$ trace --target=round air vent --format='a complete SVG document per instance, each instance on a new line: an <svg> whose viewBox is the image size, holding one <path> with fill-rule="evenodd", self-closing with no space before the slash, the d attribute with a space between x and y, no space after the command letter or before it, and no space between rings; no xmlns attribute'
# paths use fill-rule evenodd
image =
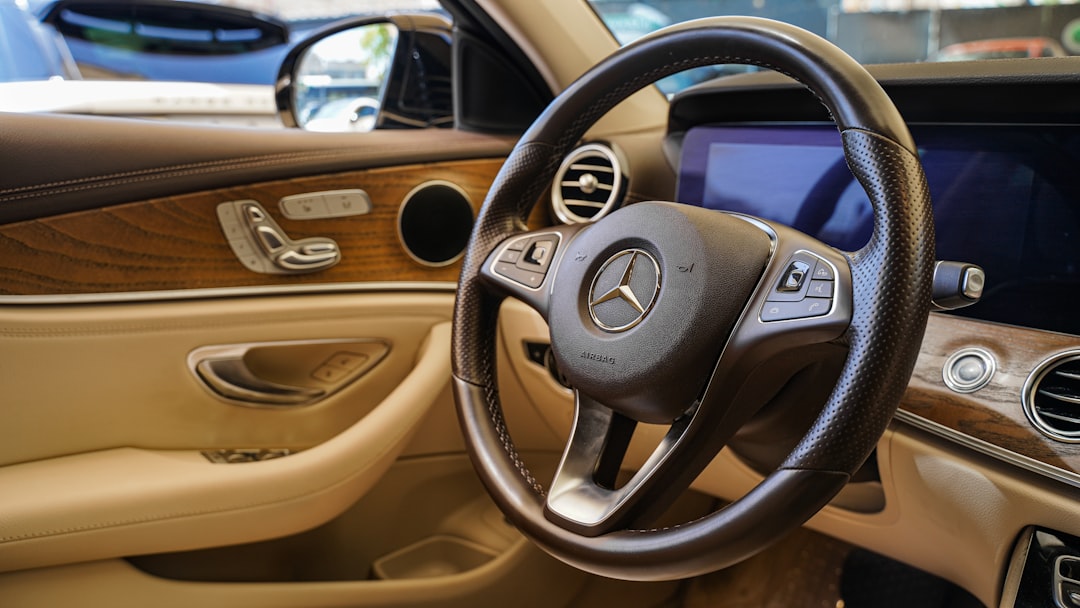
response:
<svg viewBox="0 0 1080 608"><path fill-rule="evenodd" d="M1059 441L1071 443L1080 443L1080 352L1075 351L1057 356L1041 364L1032 374L1027 381L1023 395L1023 405L1025 413L1034 426L1048 436Z"/></svg>
<svg viewBox="0 0 1080 608"><path fill-rule="evenodd" d="M599 219L618 207L622 202L627 190L628 181L621 155L614 149L605 144L591 143L576 149L567 156L556 174L552 190L552 202L554 211L559 220L568 224L591 222Z"/></svg>

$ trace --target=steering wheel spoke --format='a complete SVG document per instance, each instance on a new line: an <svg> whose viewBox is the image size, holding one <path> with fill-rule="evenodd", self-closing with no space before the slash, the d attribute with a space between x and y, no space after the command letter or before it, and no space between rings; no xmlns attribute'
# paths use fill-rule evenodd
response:
<svg viewBox="0 0 1080 608"><path fill-rule="evenodd" d="M713 376L713 384L731 379L742 381L755 369L784 355L805 351L807 357L814 358L812 347L836 341L849 327L852 315L854 288L849 263L846 255L803 233L783 225L752 218L743 218L766 231L772 239L773 250L769 263L730 338ZM780 365L770 383L774 385L783 380L784 367ZM729 385L725 390L732 394L738 387ZM789 361L788 367L797 366L800 361Z"/></svg>
<svg viewBox="0 0 1080 608"><path fill-rule="evenodd" d="M629 479L619 480L618 475L637 424L635 420L607 407L580 391L575 390L575 418L573 427L546 501L545 516L559 525L586 536L597 536L615 529L625 528L653 515L660 503L669 502L670 478L664 475L664 470L676 464L680 446L693 417L693 408L675 421L645 463Z"/></svg>

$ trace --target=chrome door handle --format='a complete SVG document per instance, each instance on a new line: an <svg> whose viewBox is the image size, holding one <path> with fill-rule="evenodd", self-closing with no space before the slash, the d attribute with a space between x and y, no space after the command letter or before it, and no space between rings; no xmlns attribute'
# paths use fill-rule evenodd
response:
<svg viewBox="0 0 1080 608"><path fill-rule="evenodd" d="M196 370L200 378L214 391L226 398L250 403L266 405L301 405L322 397L326 391L321 389L284 385L264 380L254 375L241 358L226 358L222 359L205 359L196 364Z"/></svg>
<svg viewBox="0 0 1080 608"><path fill-rule="evenodd" d="M214 345L197 348L189 353L187 359L188 368L211 394L233 405L282 408L310 405L325 399L362 377L380 363L390 350L390 341L369 338L347 339L321 339Z"/></svg>

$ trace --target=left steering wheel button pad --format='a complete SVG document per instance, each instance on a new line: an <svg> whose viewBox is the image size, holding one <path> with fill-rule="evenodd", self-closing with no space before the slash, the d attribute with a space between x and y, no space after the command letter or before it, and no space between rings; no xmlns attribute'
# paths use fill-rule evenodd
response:
<svg viewBox="0 0 1080 608"><path fill-rule="evenodd" d="M559 236L555 233L517 237L505 245L497 260L492 266L492 271L497 275L534 289L541 287L559 242Z"/></svg>
<svg viewBox="0 0 1080 608"><path fill-rule="evenodd" d="M497 262L494 266L494 272L499 275L531 288L537 288L542 284L544 277L544 273L533 272L522 269L514 265L503 262Z"/></svg>

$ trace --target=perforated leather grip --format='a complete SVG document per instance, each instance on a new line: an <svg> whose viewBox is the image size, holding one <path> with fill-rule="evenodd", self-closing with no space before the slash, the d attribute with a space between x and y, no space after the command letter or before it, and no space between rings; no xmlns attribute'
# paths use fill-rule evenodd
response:
<svg viewBox="0 0 1080 608"><path fill-rule="evenodd" d="M782 468L829 470L853 473L869 455L894 414L912 372L921 345L929 309L935 257L934 247L935 235L928 187L918 158L894 142L874 134L852 129L843 132L843 145L850 168L871 199L874 209L874 231L870 242L859 251L849 255L853 284L853 315L846 337L850 352L837 385L812 428L784 462Z"/></svg>

